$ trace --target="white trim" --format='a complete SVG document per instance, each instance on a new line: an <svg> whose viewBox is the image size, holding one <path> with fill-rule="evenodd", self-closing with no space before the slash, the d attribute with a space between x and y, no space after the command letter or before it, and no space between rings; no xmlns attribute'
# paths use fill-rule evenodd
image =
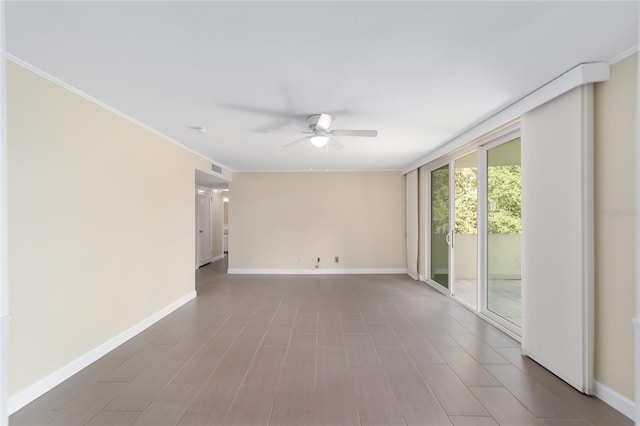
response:
<svg viewBox="0 0 640 426"><path fill-rule="evenodd" d="M7 221L7 145L7 111L6 92L7 88L6 75L6 47L5 2L1 0L0 5L0 425L8 425L8 380L9 330L10 316L9 311L8 282L8 253L7 232L8 228Z"/></svg>
<svg viewBox="0 0 640 426"><path fill-rule="evenodd" d="M258 274L269 275L273 274L282 275L310 275L333 274L343 274L347 275L352 274L407 274L407 268L371 269L271 269L249 268L233 268L227 270L227 274Z"/></svg>
<svg viewBox="0 0 640 426"><path fill-rule="evenodd" d="M582 85L582 134L581 153L583 165L582 172L582 231L584 238L582 247L583 301L583 355L584 359L583 370L585 394L594 394L595 321L594 272L595 255L594 222L594 93L594 84Z"/></svg>
<svg viewBox="0 0 640 426"><path fill-rule="evenodd" d="M594 385L595 390L594 395L598 398L630 419L633 420L636 412L636 405L633 401L629 399L603 384L595 380Z"/></svg>
<svg viewBox="0 0 640 426"><path fill-rule="evenodd" d="M450 290L439 283L438 283L434 281L429 278L427 278L424 282L438 291L449 298L450 298L458 302L458 299L456 299L452 297L451 296Z"/></svg>
<svg viewBox="0 0 640 426"><path fill-rule="evenodd" d="M196 269L197 269L208 264L213 262L213 258L211 257L204 259L201 263L196 265Z"/></svg>
<svg viewBox="0 0 640 426"><path fill-rule="evenodd" d="M422 282L426 281L425 280L425 275L421 274L418 275L418 280Z"/></svg>
<svg viewBox="0 0 640 426"><path fill-rule="evenodd" d="M196 291L191 291L179 299L114 337L79 357L13 396L9 400L9 413L12 414L76 373L97 360L136 335L196 297Z"/></svg>
<svg viewBox="0 0 640 426"><path fill-rule="evenodd" d="M3 399L0 402L0 425L4 426L8 425L9 408L8 387L8 344L9 328L11 317L7 315L0 318L0 335L2 336L1 361L0 377L2 389L0 391L0 397Z"/></svg>
<svg viewBox="0 0 640 426"><path fill-rule="evenodd" d="M195 155L219 166L233 173L233 170L217 161L215 161L204 155L192 149L172 138L145 124L117 109L69 84L31 64L7 52L6 59L22 67L51 82L60 86L65 89L70 91L75 94L134 124L190 152ZM217 176L222 176L222 174L213 172Z"/></svg>
<svg viewBox="0 0 640 426"><path fill-rule="evenodd" d="M580 64L502 110L476 125L456 136L448 140L424 157L408 165L402 172L406 173L422 166L457 149L500 126L541 105L573 89L585 84L608 80L610 76L609 64L604 62Z"/></svg>
<svg viewBox="0 0 640 426"><path fill-rule="evenodd" d="M223 254L216 256L211 259L211 261L212 263L220 260L224 259L225 255Z"/></svg>
<svg viewBox="0 0 640 426"><path fill-rule="evenodd" d="M522 328L504 318L488 309L476 312L478 316L482 318L486 321L498 328L518 342L522 342Z"/></svg>
<svg viewBox="0 0 640 426"><path fill-rule="evenodd" d="M640 45L636 44L635 45L628 48L614 56L607 61L609 65L613 65L625 59L630 56L639 51Z"/></svg>
<svg viewBox="0 0 640 426"><path fill-rule="evenodd" d="M240 173L248 174L253 173L326 173L369 172L391 172L404 173L403 169L293 169L289 170L234 170L233 174Z"/></svg>
<svg viewBox="0 0 640 426"><path fill-rule="evenodd" d="M635 418L637 419L636 424L640 423L640 249L640 225L638 221L638 217L636 217L636 226L635 243L636 241L635 258L636 272L635 276L636 296L636 318L633 320L635 336L635 360L634 364L635 376L635 395L636 407ZM635 176L635 183L636 207L640 212L640 185L638 184L640 173L640 129L636 124ZM640 72L636 72L636 123L640 121L640 108L637 107L640 105ZM640 40L640 28L638 34Z"/></svg>
<svg viewBox="0 0 640 426"><path fill-rule="evenodd" d="M634 413L639 422L636 422L637 425L640 421L640 395L637 394L640 392L640 373L639 369L640 365L640 319L636 317L633 321L635 340L635 388L636 400L635 407L636 409ZM636 279L640 281L640 277ZM596 393L597 391L597 385L596 387ZM636 252L636 256L638 255Z"/></svg>
<svg viewBox="0 0 640 426"><path fill-rule="evenodd" d="M476 310L483 313L488 311L487 301L488 299L488 286L487 282L488 276L488 187L488 152L494 144L490 142L482 146L479 146L477 152L477 232L478 237L476 248L478 252L477 265L477 299ZM499 146L499 143L494 146Z"/></svg>

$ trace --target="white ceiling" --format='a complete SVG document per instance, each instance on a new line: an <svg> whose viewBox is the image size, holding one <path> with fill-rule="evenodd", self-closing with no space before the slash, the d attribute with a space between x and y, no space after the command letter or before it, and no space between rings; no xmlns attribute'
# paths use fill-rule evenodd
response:
<svg viewBox="0 0 640 426"><path fill-rule="evenodd" d="M638 2L480 2L186 2L182 1L108 2L81 1L6 2L7 52L115 108L232 170L400 169L428 153L432 149L580 63L607 60L638 44ZM304 117L308 114L338 111L333 129L378 129L378 138L341 137L344 150L318 149L306 143L283 149L283 145L302 136L292 132L264 132L264 128L303 129L301 120L287 124L276 114L266 114L263 110ZM207 126L207 134L195 133L189 126Z"/></svg>

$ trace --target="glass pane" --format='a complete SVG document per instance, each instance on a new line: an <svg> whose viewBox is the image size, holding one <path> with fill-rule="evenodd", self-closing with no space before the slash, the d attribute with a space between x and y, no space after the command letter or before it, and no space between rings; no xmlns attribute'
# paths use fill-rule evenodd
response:
<svg viewBox="0 0 640 426"><path fill-rule="evenodd" d="M431 172L431 262L431 279L445 287L448 288L449 270L449 248L446 237L449 232L449 166L447 165Z"/></svg>
<svg viewBox="0 0 640 426"><path fill-rule="evenodd" d="M488 294L487 306L489 310L518 326L521 326L521 181L520 138L514 140L488 150L488 171L487 175L488 211L488 245L487 249L488 269Z"/></svg>
<svg viewBox="0 0 640 426"><path fill-rule="evenodd" d="M454 209L455 215L455 233L453 241L453 252L454 278L453 295L457 298L475 308L477 304L478 239L477 221L478 217L477 180L477 154L476 151L455 160L454 167L455 191Z"/></svg>

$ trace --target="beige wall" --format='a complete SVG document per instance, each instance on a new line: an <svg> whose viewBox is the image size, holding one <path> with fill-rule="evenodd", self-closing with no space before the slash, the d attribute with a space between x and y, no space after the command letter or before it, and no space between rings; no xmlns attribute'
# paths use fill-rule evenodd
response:
<svg viewBox="0 0 640 426"><path fill-rule="evenodd" d="M224 227L226 231L228 224L228 202L225 202L224 205Z"/></svg>
<svg viewBox="0 0 640 426"><path fill-rule="evenodd" d="M9 293L12 318L10 326L10 396L14 395L194 290L194 169L209 170L209 162L65 89L12 63L8 63L8 70Z"/></svg>
<svg viewBox="0 0 640 426"><path fill-rule="evenodd" d="M638 217L635 201L635 184L637 177L635 167L635 144L636 138L638 53L612 66L610 80L595 85L595 303L596 337L595 379L626 397L634 400L634 337L632 323L635 313L635 225Z"/></svg>
<svg viewBox="0 0 640 426"><path fill-rule="evenodd" d="M406 268L405 221L405 189L404 178L400 172L311 172L307 173L235 173L230 188L229 219L229 269L313 269L316 258L321 257L320 268L359 269ZM340 256L340 264L333 263L334 256Z"/></svg>

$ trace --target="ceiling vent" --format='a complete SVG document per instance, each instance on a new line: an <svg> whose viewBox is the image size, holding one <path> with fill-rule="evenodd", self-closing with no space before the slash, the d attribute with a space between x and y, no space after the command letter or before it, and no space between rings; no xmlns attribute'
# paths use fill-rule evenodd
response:
<svg viewBox="0 0 640 426"><path fill-rule="evenodd" d="M222 173L222 167L221 167L217 165L212 163L211 166L212 171L216 173L221 175Z"/></svg>

